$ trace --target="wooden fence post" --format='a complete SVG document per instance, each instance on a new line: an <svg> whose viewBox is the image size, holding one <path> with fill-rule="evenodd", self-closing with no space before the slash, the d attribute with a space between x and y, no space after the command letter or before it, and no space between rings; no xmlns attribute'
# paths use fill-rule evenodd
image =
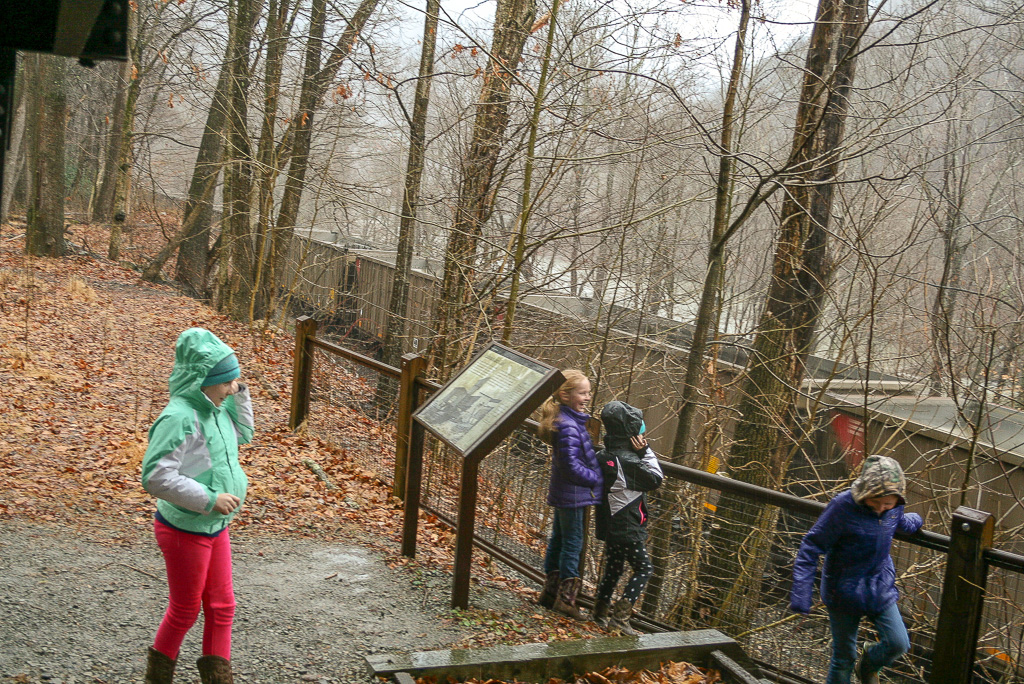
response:
<svg viewBox="0 0 1024 684"><path fill-rule="evenodd" d="M302 316L296 319L295 330L296 330L293 373L293 378L289 424L291 430L297 429L306 419L309 408L313 360L311 339L316 335L318 325L316 321L306 316Z"/></svg>
<svg viewBox="0 0 1024 684"><path fill-rule="evenodd" d="M420 507L420 496L422 481L423 457L423 450L425 439L425 431L422 425L416 421L412 419L409 439L406 484L404 506L403 529L401 553L405 556L415 558L416 541L418 526L418 515Z"/></svg>
<svg viewBox="0 0 1024 684"><path fill-rule="evenodd" d="M994 522L992 514L960 506L952 516L951 537L941 597L929 684L969 684L971 680L987 578L987 567L982 555L984 549L992 545Z"/></svg>
<svg viewBox="0 0 1024 684"><path fill-rule="evenodd" d="M478 489L479 457L472 456L463 459L460 490L453 573L453 583L451 604L452 608L467 609L469 604L472 556Z"/></svg>
<svg viewBox="0 0 1024 684"><path fill-rule="evenodd" d="M392 494L404 500L412 422L412 415L418 407L418 392L415 379L425 371L426 361L421 355L410 353L402 356L401 365L400 387L396 425L396 446L394 480Z"/></svg>

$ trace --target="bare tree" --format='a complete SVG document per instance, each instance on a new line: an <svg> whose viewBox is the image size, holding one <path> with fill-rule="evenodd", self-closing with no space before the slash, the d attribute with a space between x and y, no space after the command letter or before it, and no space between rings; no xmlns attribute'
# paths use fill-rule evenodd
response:
<svg viewBox="0 0 1024 684"><path fill-rule="evenodd" d="M104 223L113 220L115 191L118 175L118 167L124 130L125 105L133 68L130 60L120 64L115 77L114 97L112 101L107 129L106 142L100 176L99 187L93 207L92 216L93 221Z"/></svg>
<svg viewBox="0 0 1024 684"><path fill-rule="evenodd" d="M850 92L853 83L859 43L867 25L867 3L863 0L820 0L808 51L803 89L796 120L793 147L796 164L786 184L771 282L742 388L735 439L728 461L729 474L742 481L779 488L792 454L790 437L795 431L794 413L796 390L805 375L804 362L810 352L818 314L830 274L827 238ZM703 562L710 585L700 600L714 612L713 624L745 624L750 604L744 596L758 589L767 552L762 531L773 528L775 509L724 494L719 504L719 530L713 537L714 550Z"/></svg>
<svg viewBox="0 0 1024 684"><path fill-rule="evenodd" d="M494 172L502 146L509 118L509 97L515 76L515 69L536 16L536 3L532 0L499 0L496 10L493 39L474 122L472 139L461 163L458 198L445 252L444 276L436 313L438 335L431 351L432 366L444 376L472 344L456 339L464 312L473 299L477 242L484 224L492 213L495 189Z"/></svg>
<svg viewBox="0 0 1024 684"><path fill-rule="evenodd" d="M389 317L383 345L383 358L386 363L397 366L401 355L407 317L407 308L410 286L409 282L416 230L418 205L420 196L426 149L426 124L433 73L440 5L439 0L427 0L425 13L420 61L416 83L412 114L409 123L409 147L406 168L399 233L397 242L395 273L389 305Z"/></svg>
<svg viewBox="0 0 1024 684"><path fill-rule="evenodd" d="M693 327L684 380L680 392L680 406L677 417L676 432L670 457L673 462L685 463L690 450L691 432L704 384L703 372L707 339L715 332L720 314L722 284L725 277L725 261L727 240L742 224L729 225L732 202L734 155L733 143L736 102L741 85L750 12L750 0L742 0L731 69L723 107L719 149L718 173L715 186L715 199L706 274L700 303ZM657 570L644 596L645 609L652 610L660 600L664 570L667 563L671 522L666 515L658 521L652 536L653 558ZM681 491L673 491L668 495L681 500ZM700 531L696 530L693 538L699 538Z"/></svg>
<svg viewBox="0 0 1024 684"><path fill-rule="evenodd" d="M175 268L175 279L191 293L198 296L208 294L206 279L210 249L210 239L214 210L213 199L215 186L220 175L223 146L224 130L229 105L227 99L230 69L223 65L220 70L197 153L182 219L182 232L188 226L187 232L181 236ZM158 277L164 263L174 252L171 248L162 259L157 259L148 267L145 275L146 279ZM233 38L229 35L225 50L232 50Z"/></svg>
<svg viewBox="0 0 1024 684"><path fill-rule="evenodd" d="M321 65L321 48L326 12L324 0L315 0L311 19L303 69L304 74L297 109L290 119L291 123L285 135L290 141L289 163L274 233L272 250L274 254L284 254L284 243L296 226L301 198L305 185L308 168L314 118L331 82L335 77L343 62L354 49L363 30L377 6L378 0L362 0L350 19L325 63ZM271 269L283 269L284 264L270 263ZM271 274L274 283L282 281L277 275Z"/></svg>
<svg viewBox="0 0 1024 684"><path fill-rule="evenodd" d="M251 218L254 171L254 162L248 123L248 101L252 67L250 51L254 27L263 7L263 0L237 0L230 18L232 36L226 66L228 70L226 136L224 155L225 172L224 195L225 220L221 235L217 305L219 309L229 313L238 320L245 320L252 291L254 270L256 260Z"/></svg>

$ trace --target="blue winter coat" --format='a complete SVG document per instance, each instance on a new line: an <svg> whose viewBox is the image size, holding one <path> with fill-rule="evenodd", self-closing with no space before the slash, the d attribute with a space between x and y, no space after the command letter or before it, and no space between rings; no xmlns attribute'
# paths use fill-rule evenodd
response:
<svg viewBox="0 0 1024 684"><path fill-rule="evenodd" d="M562 405L559 414L555 419L554 442L552 452L552 465L547 504L559 508L576 508L595 505L602 500L603 478L586 425L589 416Z"/></svg>
<svg viewBox="0 0 1024 684"><path fill-rule="evenodd" d="M821 586L821 599L832 610L874 616L898 601L899 593L895 585L895 569L889 552L895 532L914 533L922 527L922 519L917 513L905 513L902 504L878 516L869 508L854 501L851 491L847 490L833 498L801 543L794 564L790 608L796 612L807 613L811 609L813 585L819 557L825 555Z"/></svg>

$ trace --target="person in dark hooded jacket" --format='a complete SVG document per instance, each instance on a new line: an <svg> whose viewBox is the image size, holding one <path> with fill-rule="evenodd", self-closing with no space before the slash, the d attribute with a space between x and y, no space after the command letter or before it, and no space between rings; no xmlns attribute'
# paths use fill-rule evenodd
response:
<svg viewBox="0 0 1024 684"><path fill-rule="evenodd" d="M906 480L900 464L888 456L870 455L864 461L860 474L850 489L833 498L801 543L794 564L790 609L806 615L811 610L813 586L819 558L825 556L820 589L821 597L828 611L833 644L826 684L849 684L854 670L862 684L879 684L878 673L909 650L909 636L897 606L899 593L895 585L895 568L889 553L895 532L910 534L921 529L922 519L917 513L904 513ZM872 621L880 638L879 642L865 646L861 658L857 661L857 637L860 621L864 616Z"/></svg>
<svg viewBox="0 0 1024 684"><path fill-rule="evenodd" d="M604 496L596 511L596 537L605 542L604 573L598 585L593 616L594 621L614 631L633 636L637 635L628 622L634 605L642 593L654 569L645 546L649 516L645 493L659 487L663 479L662 470L644 435L645 429L642 411L624 402L612 401L602 409L601 418L606 433L604 439L605 448L597 454L604 480ZM632 569L632 574L619 600L612 602L613 594L627 562Z"/></svg>

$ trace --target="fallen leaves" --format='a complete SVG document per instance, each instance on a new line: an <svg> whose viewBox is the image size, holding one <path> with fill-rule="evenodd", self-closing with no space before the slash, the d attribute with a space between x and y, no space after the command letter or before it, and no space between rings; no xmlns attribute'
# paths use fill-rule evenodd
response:
<svg viewBox="0 0 1024 684"><path fill-rule="evenodd" d="M18 315L0 315L0 477L0 515L88 524L151 518L154 501L140 488L140 468L146 445L145 433L167 401L167 382L173 363L173 344L181 330L194 325L211 328L238 352L244 367L259 382L251 382L257 414L257 435L252 445L243 448L240 457L251 482L247 508L262 515L239 515L236 526L282 531L299 528L307 535L336 529L339 517L353 509L345 501L358 501L361 508L381 506L381 510L361 514L384 528L396 527L397 514L374 474L347 461L338 450L311 436L294 435L287 428L293 338L274 329L259 334L166 287L142 282L135 271L107 261L79 256L57 259L32 258L23 254L24 240L12 226L4 226L0 249L0 306ZM159 231L136 230L126 251L142 261L159 246ZM380 424L349 420L345 430L368 443L380 443ZM104 245L106 237L90 226L73 226L74 237L93 247ZM335 497L303 464L303 460L319 464L327 478L340 484ZM359 394L366 389L356 383L350 390ZM335 391L348 391L342 383Z"/></svg>
<svg viewBox="0 0 1024 684"><path fill-rule="evenodd" d="M149 427L167 402L167 382L173 363L173 345L181 330L196 325L212 329L237 351L253 394L257 424L256 438L238 456L251 482L245 507L233 524L233 535L297 535L359 540L384 554L390 563L409 572L411 587L416 573L426 568L448 578L453 566L454 533L434 517L423 515L416 561L398 555L403 509L381 477L394 467L394 429L342 404L320 419L320 430L343 442L333 445L309 433L298 434L287 429L294 337L279 330L254 331L167 287L141 281L136 271L97 257L34 258L24 255L23 231L5 224L0 235L0 517L90 528L92 539L127 538L152 523L154 500L141 488L140 471ZM529 607L517 613L469 616L480 623L459 646L476 647L603 635L600 629L550 614L537 614ZM364 400L374 391L362 378L338 365L321 385L339 396ZM163 244L155 223L148 229L137 225L122 253L141 264ZM535 594L516 579L504 577L478 554L473 578L528 600ZM73 226L74 239L86 252L104 247L107 234L94 226ZM305 462L314 463L335 488L330 490Z"/></svg>
<svg viewBox="0 0 1024 684"><path fill-rule="evenodd" d="M663 664L657 671L643 670L633 671L623 667L610 667L598 672L587 673L570 680L552 678L545 684L718 684L722 681L719 671L712 669L705 669L689 663L671 661ZM415 679L418 684L522 684L519 680L479 679L473 678L456 682L450 679L446 682L440 683L435 677L427 676Z"/></svg>

